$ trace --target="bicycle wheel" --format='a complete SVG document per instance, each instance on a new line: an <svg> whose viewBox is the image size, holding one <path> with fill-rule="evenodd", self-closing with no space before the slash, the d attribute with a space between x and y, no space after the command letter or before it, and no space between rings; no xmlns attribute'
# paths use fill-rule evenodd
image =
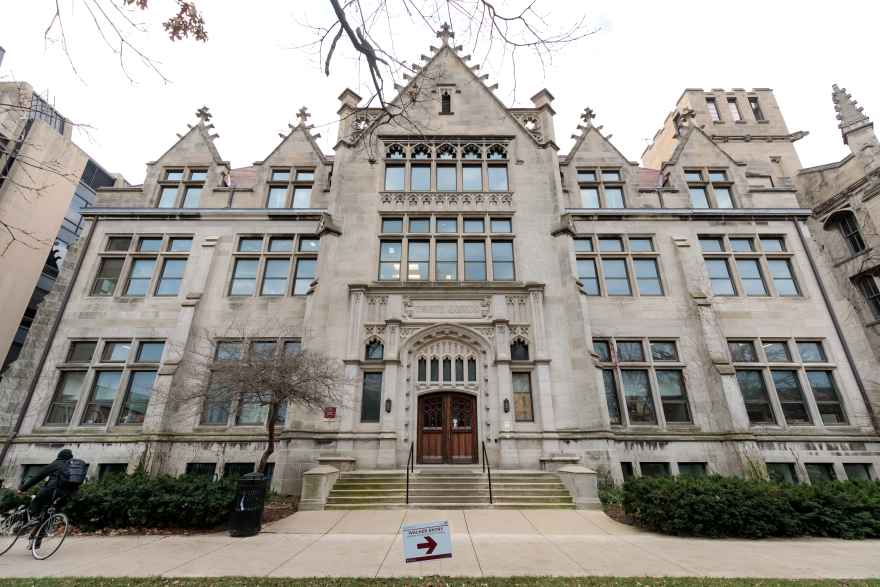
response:
<svg viewBox="0 0 880 587"><path fill-rule="evenodd" d="M38 560L44 560L51 556L58 550L68 534L69 527L68 520L65 514L61 513L54 513L46 519L37 531L36 536L31 545L33 557Z"/></svg>
<svg viewBox="0 0 880 587"><path fill-rule="evenodd" d="M25 528L27 518L23 511L13 511L0 516L0 555L5 554L15 543Z"/></svg>

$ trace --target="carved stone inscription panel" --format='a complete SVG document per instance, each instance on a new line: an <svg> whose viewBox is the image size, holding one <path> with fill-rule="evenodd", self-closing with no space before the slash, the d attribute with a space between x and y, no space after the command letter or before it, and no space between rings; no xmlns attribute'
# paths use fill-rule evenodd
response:
<svg viewBox="0 0 880 587"><path fill-rule="evenodd" d="M406 298L403 303L403 312L405 317L412 319L481 319L489 316L491 309L490 298L454 299L428 299Z"/></svg>

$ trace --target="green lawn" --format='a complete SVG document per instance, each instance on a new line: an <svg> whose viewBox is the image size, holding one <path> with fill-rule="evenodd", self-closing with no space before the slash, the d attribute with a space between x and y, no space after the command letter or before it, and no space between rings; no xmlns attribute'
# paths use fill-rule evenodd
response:
<svg viewBox="0 0 880 587"><path fill-rule="evenodd" d="M21 587L37 585L51 587L70 587L84 585L92 587L187 587L191 586L248 587L293 585L311 587L361 587L365 586L418 587L529 587L533 586L566 587L641 587L648 586L671 587L734 587L749 586L772 587L800 587L863 586L880 587L880 579L868 580L785 580L693 578L616 578L600 577L566 578L534 577L456 579L440 577L397 579L316 578L312 579L219 578L80 578L25 579L0 579L0 584L6 586Z"/></svg>

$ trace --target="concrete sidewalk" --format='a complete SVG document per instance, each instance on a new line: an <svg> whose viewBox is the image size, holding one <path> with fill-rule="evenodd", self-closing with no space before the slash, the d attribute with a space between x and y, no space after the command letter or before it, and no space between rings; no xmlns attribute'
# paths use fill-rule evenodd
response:
<svg viewBox="0 0 880 587"><path fill-rule="evenodd" d="M880 576L880 541L848 541L825 539L769 540L710 540L673 538L640 531L618 523L597 511L549 510L469 510L463 511L389 510L301 512L266 527L261 535L239 540L222 534L181 536L70 537L55 556L47 561L34 561L21 543L0 559L0 576L262 576L295 577L330 576L503 576L522 575L699 576L805 578L864 578ZM405 564L399 530L402 524L448 520L453 534L453 558Z"/></svg>

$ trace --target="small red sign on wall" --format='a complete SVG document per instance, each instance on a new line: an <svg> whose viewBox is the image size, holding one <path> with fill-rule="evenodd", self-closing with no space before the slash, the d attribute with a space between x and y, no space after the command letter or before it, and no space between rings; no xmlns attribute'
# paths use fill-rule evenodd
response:
<svg viewBox="0 0 880 587"><path fill-rule="evenodd" d="M336 417L336 407L325 407L324 410L324 418L327 419L335 419Z"/></svg>

